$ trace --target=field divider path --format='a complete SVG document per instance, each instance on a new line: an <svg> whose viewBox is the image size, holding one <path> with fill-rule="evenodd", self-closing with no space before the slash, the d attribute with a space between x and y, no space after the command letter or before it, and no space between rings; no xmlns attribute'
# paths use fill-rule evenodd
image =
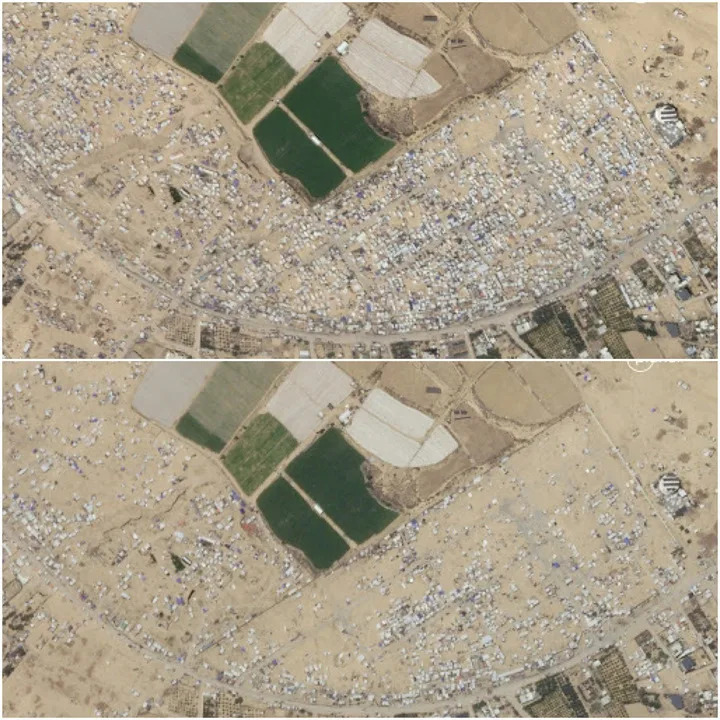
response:
<svg viewBox="0 0 720 720"><path fill-rule="evenodd" d="M243 428L247 428L254 419L266 411L266 407L269 401L277 390L293 367L292 363L287 363L287 367L280 372L273 380L271 385L266 389L264 393L252 409L235 429L223 448L217 454L218 459L223 466L224 464L220 458L221 455L227 455L239 440L244 432ZM252 493L250 498L257 493Z"/></svg>
<svg viewBox="0 0 720 720"><path fill-rule="evenodd" d="M285 469L296 457L304 452L312 443L306 441L298 444L292 452L288 455L284 459L266 479L248 496L250 500L256 503L259 496L278 478L285 475Z"/></svg>
<svg viewBox="0 0 720 720"><path fill-rule="evenodd" d="M451 455L463 446L450 430L452 413L459 403L465 401L468 394L473 392L472 391L477 378L466 377L456 392L452 394L443 407L439 408L439 412L429 413L422 413L432 418L433 422L424 435L421 445L412 457L410 461L411 463L421 451L425 443L433 432L439 427L444 428L457 443L457 447L449 454ZM447 387L448 386L429 369L430 363L425 366L428 367L427 373L429 377L441 386Z"/></svg>
<svg viewBox="0 0 720 720"><path fill-rule="evenodd" d="M317 137L314 132L307 127L288 107L284 102L280 102L280 106L297 125L309 136L311 135ZM344 165L329 149L323 142L320 147L342 170L345 173L347 178L353 177L355 173Z"/></svg>
<svg viewBox="0 0 720 720"><path fill-rule="evenodd" d="M278 475L284 478L294 490L307 502L311 509L315 512L314 506L318 503L314 500L292 479L288 473L283 471ZM352 550L359 545L345 534L345 533L324 510L323 513L318 515L339 534Z"/></svg>
<svg viewBox="0 0 720 720"><path fill-rule="evenodd" d="M343 410L341 406L336 406L333 410L325 415L322 424L309 437L302 441L298 441L297 446L279 463L275 469L248 497L251 501L256 502L261 493L279 477L284 475L287 480L286 468L293 460L307 450L317 439L322 432L332 427L334 422ZM276 380L278 387L283 382L294 366L290 363L290 370L280 374ZM267 403L257 406L266 410ZM273 393L278 388L273 386ZM290 485L295 486L294 482L291 481Z"/></svg>

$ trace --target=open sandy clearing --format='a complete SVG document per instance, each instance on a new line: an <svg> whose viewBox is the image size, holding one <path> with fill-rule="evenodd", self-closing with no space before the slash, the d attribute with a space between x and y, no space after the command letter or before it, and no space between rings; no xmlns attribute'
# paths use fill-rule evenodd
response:
<svg viewBox="0 0 720 720"><path fill-rule="evenodd" d="M532 393L527 385L521 381L509 363L495 363L476 383L474 388L477 399L488 411L497 416L509 419L522 424L534 424L548 422L553 417Z"/></svg>

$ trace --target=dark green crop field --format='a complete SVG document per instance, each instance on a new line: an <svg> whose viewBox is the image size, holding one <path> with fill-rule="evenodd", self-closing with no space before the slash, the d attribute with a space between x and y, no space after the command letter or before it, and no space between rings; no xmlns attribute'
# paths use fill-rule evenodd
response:
<svg viewBox="0 0 720 720"><path fill-rule="evenodd" d="M319 147L314 144L300 127L280 108L275 108L254 127L253 134L271 163L279 170L299 180L308 192L310 196L317 199L325 196L343 182L345 175L338 165Z"/></svg>
<svg viewBox="0 0 720 720"><path fill-rule="evenodd" d="M197 75L215 83L221 78L223 73L210 62L206 60L190 46L186 42L178 48L173 59L176 63Z"/></svg>
<svg viewBox="0 0 720 720"><path fill-rule="evenodd" d="M319 504L327 515L354 541L360 543L382 530L397 517L397 513L381 505L368 490L361 468L364 458L345 439L339 429L332 428L326 432L307 450L292 461L287 468L288 475L314 500Z"/></svg>
<svg viewBox="0 0 720 720"><path fill-rule="evenodd" d="M330 567L346 553L349 547L342 537L310 507L299 493L284 478L280 477L261 493L256 503L274 532L281 540L301 550L317 569L326 569Z"/></svg>
<svg viewBox="0 0 720 720"><path fill-rule="evenodd" d="M197 419L188 412L182 416L176 427L177 431L183 436L200 445L206 447L214 452L221 452L227 441L214 434L202 425Z"/></svg>
<svg viewBox="0 0 720 720"><path fill-rule="evenodd" d="M220 90L242 122L247 123L294 77L295 71L271 46L263 42L251 46L240 60L225 82L220 86Z"/></svg>
<svg viewBox="0 0 720 720"><path fill-rule="evenodd" d="M241 487L248 495L252 494L275 469L284 458L288 456L297 445L297 441L289 433L283 425L270 414L262 414L254 418L227 454L223 461L226 467L236 479Z"/></svg>
<svg viewBox="0 0 720 720"><path fill-rule="evenodd" d="M340 65L334 58L328 57L286 95L283 102L329 149L345 166L356 172L378 159L394 146L393 141L378 134L367 123L358 97L361 87Z"/></svg>

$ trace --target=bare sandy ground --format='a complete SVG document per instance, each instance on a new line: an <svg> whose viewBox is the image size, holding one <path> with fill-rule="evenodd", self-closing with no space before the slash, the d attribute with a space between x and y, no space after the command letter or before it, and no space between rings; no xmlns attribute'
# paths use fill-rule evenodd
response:
<svg viewBox="0 0 720 720"><path fill-rule="evenodd" d="M650 110L659 102L674 102L693 137L668 156L685 181L705 188L717 181L717 5L713 3L625 3L609 4L599 3L585 6L585 14L578 21L578 28L586 33L639 111Z"/></svg>
<svg viewBox="0 0 720 720"><path fill-rule="evenodd" d="M230 624L242 622L310 577L284 548L274 543L253 509L241 507L231 494L233 488L217 464L178 437L139 416L130 405L147 364L123 362L49 364L40 372L35 363L17 364L4 368L4 507L34 509L34 540L25 535L25 525L8 517L3 527L4 568L33 579L34 592L70 598L72 613L63 605L47 612L47 623L65 623L71 655L43 654L44 644L30 643L31 657L39 652L38 669L24 663L4 684L4 710L18 713L87 715L104 702L108 711L138 714L145 699L160 699L153 668L159 667L166 688L182 667L178 659L215 640ZM98 690L106 675L89 671L90 686L76 691L83 667L68 660L77 653L97 661L116 679ZM192 556L194 565L177 574L170 554ZM63 572L50 559L62 557L67 566ZM39 682L55 667L52 685ZM29 696L23 689L28 681L37 689ZM212 545L199 545L199 538L209 539Z"/></svg>
<svg viewBox="0 0 720 720"><path fill-rule="evenodd" d="M474 406L467 366L455 371L463 379L446 412L465 405L516 439L501 458L481 466L447 466L448 473L459 473L451 485L402 514L386 535L350 552L331 573L313 574L278 542L213 459L135 413L130 403L145 370L140 363L62 363L6 363L3 381L3 577L6 588L16 577L24 584L7 609L33 608L25 628L4 631L5 651L22 639L29 653L4 681L4 714L61 715L166 713L173 681L187 675L192 688L234 687L248 704L307 703L311 706L356 703L347 712L364 714L385 696L396 713L408 697L415 703L442 702L442 696L485 697L496 675L541 660L549 664L586 657L606 642L627 641L628 625L644 607L661 609L665 598L675 606L693 584L712 579L717 527L716 367L711 363L673 364L565 363L547 372L522 370L531 392L564 399L556 413L579 395L579 404L535 427L507 418L524 416L513 405L527 400L513 392L495 398L497 418ZM651 489L660 472L676 471L696 504L684 517L672 521ZM408 372L454 374L408 364ZM481 385L495 368L508 367L499 362L475 379ZM188 559L185 570L176 570L171 555ZM686 553L681 561L672 553L680 544Z"/></svg>

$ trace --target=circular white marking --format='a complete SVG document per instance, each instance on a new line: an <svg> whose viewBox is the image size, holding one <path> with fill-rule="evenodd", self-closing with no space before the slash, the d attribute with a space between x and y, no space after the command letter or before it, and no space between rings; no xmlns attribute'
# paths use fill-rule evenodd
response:
<svg viewBox="0 0 720 720"><path fill-rule="evenodd" d="M627 364L630 369L634 372L639 373L644 373L648 371L652 368L655 363L654 361L646 360L639 360L635 361L628 361Z"/></svg>

